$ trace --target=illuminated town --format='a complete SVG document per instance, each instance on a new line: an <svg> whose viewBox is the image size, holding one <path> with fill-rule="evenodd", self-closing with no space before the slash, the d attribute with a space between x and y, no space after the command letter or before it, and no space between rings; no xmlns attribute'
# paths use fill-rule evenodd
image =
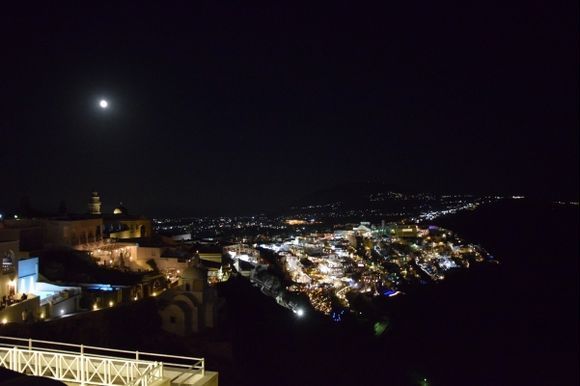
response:
<svg viewBox="0 0 580 386"><path fill-rule="evenodd" d="M0 310L1 324L58 319L81 313L99 311L151 297L160 297L159 311L165 331L182 335L212 327L218 323L225 302L217 296L216 285L237 274L247 277L280 304L291 309L300 316L306 311L303 306L306 298L314 309L327 315L352 309L351 300L356 295L391 297L404 293L407 287L442 280L454 269L467 268L473 263L495 260L479 246L464 242L451 231L433 226L416 225L414 221L429 220L449 214L473 210L483 204L505 199L498 197L407 195L398 193L376 194L368 198L373 201L390 196L400 203L416 202L412 207L400 205L396 215L384 216L392 222L381 221L378 225L350 223L351 213L339 218L334 205L325 205L314 214L303 208L291 214L274 216L262 215L239 217L172 218L151 220L143 216L131 214L125 206L119 205L110 213L103 213L99 192L90 194L87 214L64 214L48 217L30 218L16 213L0 221L1 251L4 255L1 293L4 308ZM200 297L184 310L172 307L178 296L192 291L196 287ZM178 315L205 315L189 325L178 325L168 322ZM372 218L378 218L375 211L361 212Z"/></svg>
<svg viewBox="0 0 580 386"><path fill-rule="evenodd" d="M342 311L351 308L349 300L357 295L393 297L404 293L404 289L410 285L441 281L455 269L469 268L471 264L498 261L478 245L467 243L449 230L433 226L423 227L413 224L390 223L373 226L367 222L348 230L338 230L326 233L312 233L296 237L277 243L267 243L256 245L256 249L241 245L226 247L238 271L243 272L239 261L247 262L254 267L249 278L266 293L276 298L278 303L291 309L300 317L305 311L292 294L305 294L314 309L327 315L331 315L338 322ZM282 268L285 277L276 278L266 274L261 274L260 265L270 261ZM264 259L260 251L272 251L275 259ZM285 287L278 282L288 282Z"/></svg>
<svg viewBox="0 0 580 386"><path fill-rule="evenodd" d="M210 271L209 281L213 284L228 280L231 275L240 274L248 279L279 304L290 309L300 318L307 310L305 301L315 310L340 321L347 312L364 314L366 310L353 307L351 300L359 296L374 298L378 297L389 298L404 294L407 288L443 280L454 271L469 268L471 264L498 261L481 247L463 240L450 230L426 224L440 217L473 210L483 205L503 200L518 200L523 196L495 196L406 194L393 192L371 194L365 197L364 207L348 208L341 202L306 205L292 208L291 214L277 216L259 215L254 216L165 219L154 219L156 231L190 242L195 238L206 247L222 253L224 257L219 270ZM354 223L352 219L369 218L378 221L374 226L370 222ZM391 205L389 211L380 205L386 201Z"/></svg>

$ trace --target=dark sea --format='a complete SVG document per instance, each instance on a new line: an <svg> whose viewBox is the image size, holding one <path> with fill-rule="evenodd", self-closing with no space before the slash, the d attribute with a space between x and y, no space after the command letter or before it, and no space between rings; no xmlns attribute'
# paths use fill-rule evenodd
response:
<svg viewBox="0 0 580 386"><path fill-rule="evenodd" d="M500 264L485 263L454 274L443 282L421 286L383 306L389 322L387 330L378 338L373 332L372 321L354 319L339 323L312 311L302 318L279 306L244 279L232 280L219 290L228 300L228 319L232 337L233 367L220 373L220 385L521 385L566 386L579 384L578 348L578 300L579 214L578 206L564 206L527 200L499 201L474 211L438 219L434 223L457 232L465 240L479 244L499 260Z"/></svg>

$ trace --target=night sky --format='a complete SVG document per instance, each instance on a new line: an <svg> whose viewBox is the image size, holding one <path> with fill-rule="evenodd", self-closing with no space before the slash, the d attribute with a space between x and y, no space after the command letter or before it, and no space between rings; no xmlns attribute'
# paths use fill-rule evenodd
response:
<svg viewBox="0 0 580 386"><path fill-rule="evenodd" d="M347 182L382 181L409 191L528 194L578 200L578 1L542 1L510 2L389 2L381 8L365 6L360 2L338 1L329 6L264 4L250 7L239 1L192 3L187 7L168 2L119 4L111 2L95 7L68 8L49 1L38 7L26 1L26 9L0 9L0 171L0 211L17 207L21 196L29 196L32 206L54 212L62 199L72 211L83 212L91 190L98 190L108 211L121 201L133 212L155 215L238 213L277 209L313 191ZM109 99L110 109L98 109L99 98Z"/></svg>

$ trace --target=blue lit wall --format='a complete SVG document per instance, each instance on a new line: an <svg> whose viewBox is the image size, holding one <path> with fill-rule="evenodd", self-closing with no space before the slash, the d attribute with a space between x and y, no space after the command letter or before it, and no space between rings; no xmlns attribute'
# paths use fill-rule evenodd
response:
<svg viewBox="0 0 580 386"><path fill-rule="evenodd" d="M34 258L29 258L18 261L18 279L16 285L18 293L36 293L36 284L38 280L38 265L39 261L38 257L32 257Z"/></svg>

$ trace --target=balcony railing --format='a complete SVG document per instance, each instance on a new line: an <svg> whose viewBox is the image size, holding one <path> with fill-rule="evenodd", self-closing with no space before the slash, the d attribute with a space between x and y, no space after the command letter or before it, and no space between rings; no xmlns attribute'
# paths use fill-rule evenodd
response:
<svg viewBox="0 0 580 386"><path fill-rule="evenodd" d="M0 366L29 375L53 378L59 381L77 383L87 385L126 385L147 386L161 379L188 379L193 380L205 376L204 359L198 358L122 350L49 341L0 336Z"/></svg>

